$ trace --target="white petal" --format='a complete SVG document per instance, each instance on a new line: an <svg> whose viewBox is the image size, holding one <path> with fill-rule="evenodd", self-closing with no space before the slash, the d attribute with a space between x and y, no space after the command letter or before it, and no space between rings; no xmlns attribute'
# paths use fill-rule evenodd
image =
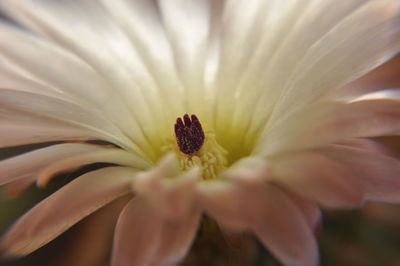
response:
<svg viewBox="0 0 400 266"><path fill-rule="evenodd" d="M260 19L256 24L264 30L257 31L262 37L251 46L250 63L239 65L239 71L227 78L239 76L243 79L235 83L238 87L236 91L239 108L235 106L236 114L228 112L233 118L245 123L244 127L249 129L246 135L246 143L252 143L254 134L262 132L265 124L271 125L299 110L331 89L341 86L367 72L396 54L400 49L399 26L399 3L395 0L374 1L352 0L337 4L337 1L295 1L261 1L271 4L263 11L272 13L266 15L264 20ZM241 110L253 110L245 113ZM265 27L260 26L264 22ZM233 59L237 57L231 54Z"/></svg>
<svg viewBox="0 0 400 266"><path fill-rule="evenodd" d="M378 91L390 88L400 88L400 78L398 74L398 70L400 67L400 57L396 55L396 57L377 68L372 71L366 75L340 88L335 89L328 93L327 97L331 99L348 99L355 98L366 93L371 92Z"/></svg>
<svg viewBox="0 0 400 266"><path fill-rule="evenodd" d="M120 168L112 167L90 172L74 180L46 199L33 208L21 218L14 225L3 238L0 245L0 249L8 256L18 256L25 255L39 248L52 240L77 222L96 210L115 199L130 192L129 180L136 174L134 170L127 168Z"/></svg>
<svg viewBox="0 0 400 266"><path fill-rule="evenodd" d="M17 19L31 29L55 41L59 44L82 58L94 69L107 79L124 104L129 110L132 116L142 129L148 132L157 132L165 121L165 114L159 92L152 76L140 56L123 31L114 22L97 1L69 1L57 2L45 0L32 2L26 1L15 3L3 1L2 5ZM154 121L163 121L158 124Z"/></svg>
<svg viewBox="0 0 400 266"><path fill-rule="evenodd" d="M185 87L186 98L188 102L188 112L193 112L204 109L203 104L199 99L204 99L204 75L207 52L211 18L211 0L198 0L188 1L182 0L172 1L159 1L160 12L163 22L174 53L174 57L179 75Z"/></svg>
<svg viewBox="0 0 400 266"><path fill-rule="evenodd" d="M269 131L258 148L258 152L266 155L270 155L291 150L295 150L316 147L329 143L338 142L352 138L372 137L399 134L400 130L400 125L397 120L400 115L400 99L393 99L387 99L368 100L349 103L338 102L334 103L324 102L318 103L310 106L288 119L282 121Z"/></svg>
<svg viewBox="0 0 400 266"><path fill-rule="evenodd" d="M20 76L25 76L25 79L9 72L11 72L4 67L1 72L2 78L2 87L10 89L20 89L34 93L42 92L49 96L58 97L66 100L68 99L81 105L89 105L106 112L102 116L108 116L114 120L119 122L120 126L124 129L124 122L129 121L129 112L124 105L122 100L107 83L104 79L95 72L83 61L66 50L48 41L33 36L14 27L0 24L0 33L2 41L0 43L1 50L0 52L5 61L9 63L14 71L20 72ZM109 104L105 105L106 100ZM42 64L45 60L46 64ZM114 114L118 112L118 116Z"/></svg>
<svg viewBox="0 0 400 266"><path fill-rule="evenodd" d="M300 109L319 97L330 89L336 88L364 74L396 54L400 49L399 27L400 9L400 3L396 0L382 0L377 1L345 1L353 5L351 11L340 20L334 20L334 24L323 30L317 38L311 37L313 41L304 46L304 54L299 52L298 45L299 35L294 39L286 38L287 47L280 49L285 58L291 58L296 62L290 75L285 70L283 92L271 118L271 123ZM315 1L316 5L320 5L324 7L318 10L317 17L326 19L326 16L330 16L341 10L335 1ZM326 26L318 22L313 20L305 21L304 26L313 24L316 28ZM293 48L299 57L293 58L289 52ZM307 27L307 33L313 34L313 28ZM292 47L295 42L296 48ZM304 27L303 32L298 34L304 34Z"/></svg>
<svg viewBox="0 0 400 266"><path fill-rule="evenodd" d="M134 144L114 125L108 121L85 108L73 103L51 97L25 92L12 90L0 89L0 110L2 111L1 116L5 117L14 115L15 111L25 112L26 113L53 119L57 120L64 123L80 127L87 130L94 132L93 135L101 136L103 140L107 140L123 147L131 148Z"/></svg>

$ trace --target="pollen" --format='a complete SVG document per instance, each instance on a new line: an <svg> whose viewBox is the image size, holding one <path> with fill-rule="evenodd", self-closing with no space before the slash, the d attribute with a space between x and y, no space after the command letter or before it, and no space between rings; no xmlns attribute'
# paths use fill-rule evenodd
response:
<svg viewBox="0 0 400 266"><path fill-rule="evenodd" d="M211 131L204 131L199 119L198 119L196 115L190 115L186 114L181 118L177 118L174 128L175 130L175 140L168 141L167 150L172 151L176 153L182 170L188 170L196 165L200 166L202 170L202 180L209 180L216 179L221 172L227 167L227 151L217 143L214 133Z"/></svg>

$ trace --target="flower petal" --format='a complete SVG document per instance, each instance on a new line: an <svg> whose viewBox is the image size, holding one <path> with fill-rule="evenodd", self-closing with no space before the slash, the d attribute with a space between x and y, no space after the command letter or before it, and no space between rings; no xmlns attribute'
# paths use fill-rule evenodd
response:
<svg viewBox="0 0 400 266"><path fill-rule="evenodd" d="M164 100L158 104L164 110L170 110L161 114L167 117L166 121L173 121L177 117L188 111L186 104L176 104L184 101L186 94L180 80L174 58L174 54L169 39L165 30L158 5L158 3L150 1L139 1L121 0L111 1L103 0L102 3L106 9L127 35L150 74L154 79L159 95ZM169 126L167 122L165 126Z"/></svg>
<svg viewBox="0 0 400 266"><path fill-rule="evenodd" d="M340 20L336 20L315 39L305 46L305 53L300 53L299 49L294 49L298 57L292 58L288 52L293 49L293 45L300 46L296 41L300 37L296 36L292 40L289 36L286 40L287 46L280 47L280 51L285 58L290 58L295 62L292 72L287 76L288 71L283 71L285 74L283 92L271 118L270 124L302 108L322 95L330 89L337 88L362 75L396 55L400 49L400 30L399 26L400 10L400 3L396 0L385 0L381 1L345 1L352 5L351 12ZM317 5L323 6L317 13L319 18L334 14L342 9L337 6L336 1L326 1L322 2L316 1ZM325 24L315 23L315 28L320 28ZM312 21L308 21L303 25L309 25ZM310 32L314 29L308 28L306 32ZM303 31L297 33L304 35ZM281 69L275 64L276 69Z"/></svg>
<svg viewBox="0 0 400 266"><path fill-rule="evenodd" d="M160 240L159 238L162 228L162 219L146 201L145 199L137 197L131 200L123 210L118 220L114 237L111 266L146 266L150 264L154 257Z"/></svg>
<svg viewBox="0 0 400 266"><path fill-rule="evenodd" d="M400 68L400 56L396 56L396 57L379 67L375 69L366 75L340 88L338 88L329 92L328 97L332 99L348 99L355 98L368 92L372 92L390 88L400 88L400 77L398 71Z"/></svg>
<svg viewBox="0 0 400 266"><path fill-rule="evenodd" d="M98 136L91 131L71 125L55 120L32 115L26 116L13 112L11 116L7 114L6 118L0 116L0 123L2 127L0 131L0 148L22 145L58 141L84 141L98 139Z"/></svg>
<svg viewBox="0 0 400 266"><path fill-rule="evenodd" d="M17 222L6 234L1 241L0 248L5 255L10 256L20 256L25 255L39 248L55 238L77 222L96 210L115 199L130 192L130 181L136 172L130 168L114 167L110 167L88 173L74 180L46 199L33 208L21 218Z"/></svg>
<svg viewBox="0 0 400 266"><path fill-rule="evenodd" d="M108 85L112 86L113 92L121 101L122 105L128 108L131 120L138 126L130 126L134 130L139 131L139 135L132 135L136 137L145 137L139 129L149 132L159 132L161 125L170 120L165 119L166 112L162 109L164 102L159 100L159 92L152 76L135 48L122 30L111 18L98 1L84 1L74 0L63 2L56 2L45 0L41 1L12 3L3 0L2 4L7 12L20 22L33 31L50 39L77 55L108 81ZM72 23L79 20L84 23ZM128 126L121 124L121 128ZM152 143L145 142L146 146ZM156 102L158 104L150 104ZM161 121L161 123L154 122Z"/></svg>
<svg viewBox="0 0 400 266"><path fill-rule="evenodd" d="M395 98L394 99L386 98L387 99L366 100L362 100L349 103L337 102L323 102L312 105L288 119L283 120L268 132L257 149L257 154L262 154L266 156L284 152L322 146L328 143L333 143L343 141L352 138L372 137L388 135L396 135L400 133L400 125L397 120L400 115L400 100Z"/></svg>
<svg viewBox="0 0 400 266"><path fill-rule="evenodd" d="M27 92L2 89L0 91L0 109L5 116L8 112L12 116L14 111L18 111L41 116L57 120L64 123L73 125L92 131L94 135L101 136L104 140L108 140L124 147L126 146L130 147L131 142L117 127L108 121L85 108L73 103L46 96L39 95Z"/></svg>
<svg viewBox="0 0 400 266"><path fill-rule="evenodd" d="M351 0L339 5L334 0L320 1L302 1L294 0L285 2L275 1L250 1L255 3L260 2L258 9L253 10L248 1L233 1L237 7L237 16L231 19L240 22L240 15L246 18L247 12L253 12L248 18L255 20L243 25L251 28L239 34L238 29L242 30L242 26L232 30L231 36L244 39L249 44L240 46L234 50L240 49L242 53L230 52L228 63L222 63L227 69L236 67L236 71L224 76L234 84L221 93L221 99L233 102L238 99L233 112L220 111L241 122L247 130L245 143L252 143L254 134L262 132L266 124L270 126L299 110L331 89L339 87L369 71L396 54L400 49L400 43L398 22L399 14L399 3L395 0L373 1ZM236 40L230 39L232 46L237 44ZM221 125L221 130L226 130L225 125ZM256 13L260 11L261 17L257 17ZM253 110L245 113L241 110ZM253 29L256 35L251 36ZM229 49L229 45L221 50ZM226 120L230 118L220 116ZM233 94L231 88L235 88Z"/></svg>
<svg viewBox="0 0 400 266"><path fill-rule="evenodd" d="M109 253L111 246L115 225L119 215L123 208L131 198L131 194L127 196L122 197L108 204L89 216L78 225L73 231L69 239L73 239L73 244L68 243L65 247L63 245L61 254L56 256L57 259L52 261L52 265L63 266L95 266L104 265L104 263L109 261Z"/></svg>
<svg viewBox="0 0 400 266"><path fill-rule="evenodd" d="M321 149L322 153L343 165L361 178L365 191L365 200L378 201L392 203L400 203L400 196L399 192L400 188L400 180L399 176L400 168L400 161L395 158L365 150L349 147L343 147L336 145L331 145L331 146Z"/></svg>
<svg viewBox="0 0 400 266"><path fill-rule="evenodd" d="M298 195L285 191L286 195L290 197L295 204L297 205L298 209L302 212L304 217L306 221L309 226L310 230L316 234L318 234L321 226L322 224L322 214L320 209L316 203Z"/></svg>
<svg viewBox="0 0 400 266"><path fill-rule="evenodd" d="M281 190L274 185L268 184L253 186L245 186L236 182L221 181L199 184L198 191L201 202L207 213L217 221L222 226L228 229L236 231L241 230L249 230L255 233L263 243L280 261L286 265L301 265L308 266L317 264L318 256L317 246L309 222L309 218L306 219L304 210L300 210L296 204Z"/></svg>
<svg viewBox="0 0 400 266"><path fill-rule="evenodd" d="M353 207L358 206L362 203L364 192L361 182L357 176L345 166L321 155L316 153L308 153L304 152L296 155L289 156L285 156L272 162L272 175L275 181L294 192L322 205L328 207Z"/></svg>
<svg viewBox="0 0 400 266"><path fill-rule="evenodd" d="M201 219L201 215L199 211L195 211L180 221L165 221L162 228L161 232L160 241L156 254L153 260L153 265L175 265L181 261L182 261L185 256L188 252L192 242L194 239Z"/></svg>
<svg viewBox="0 0 400 266"><path fill-rule="evenodd" d="M20 155L6 160L0 161L0 165L3 174L0 178L0 185L24 178L28 175L34 178L32 180L38 179L38 183L43 187L53 175L62 171L72 169L87 164L98 162L113 163L132 167L136 169L146 168L146 162L123 150L104 146L100 146L89 144L71 143L59 144L43 148Z"/></svg>
<svg viewBox="0 0 400 266"><path fill-rule="evenodd" d="M132 184L133 190L147 199L154 209L164 218L175 220L182 219L193 212L194 206L196 205L195 198L194 187L201 175L201 169L197 166L185 172L181 173L176 157L172 154L169 154L162 158L156 167L146 172L142 172L138 174Z"/></svg>
<svg viewBox="0 0 400 266"><path fill-rule="evenodd" d="M266 197L263 203L264 205L263 211L259 215L262 217L257 224L253 225L252 229L257 236L261 241L278 259L283 264L289 266L314 266L318 265L318 248L313 232L310 228L302 212L290 198L281 190L274 186L270 185L265 192Z"/></svg>

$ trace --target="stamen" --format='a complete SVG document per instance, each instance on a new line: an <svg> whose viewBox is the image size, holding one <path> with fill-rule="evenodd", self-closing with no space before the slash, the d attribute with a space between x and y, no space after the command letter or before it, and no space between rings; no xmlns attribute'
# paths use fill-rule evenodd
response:
<svg viewBox="0 0 400 266"><path fill-rule="evenodd" d="M191 155L199 151L204 143L205 135L199 120L194 114L190 118L188 114L184 114L183 118L177 118L175 126L175 130L176 140L180 151L188 155Z"/></svg>

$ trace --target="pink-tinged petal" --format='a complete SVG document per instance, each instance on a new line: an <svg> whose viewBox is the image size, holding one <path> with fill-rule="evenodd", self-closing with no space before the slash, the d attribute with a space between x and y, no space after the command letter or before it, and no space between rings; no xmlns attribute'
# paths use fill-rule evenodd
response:
<svg viewBox="0 0 400 266"><path fill-rule="evenodd" d="M116 228L112 254L111 266L148 266L154 258L159 244L162 227L162 219L148 203L147 201L139 196L139 197L132 199L123 210L118 220Z"/></svg>
<svg viewBox="0 0 400 266"><path fill-rule="evenodd" d="M0 114L0 122L1 126L0 135L0 148L22 145L47 142L60 141L86 141L100 138L100 137L87 130L74 126L66 124L56 120L44 118L42 117L31 115L23 117L21 116L16 117L15 112L13 115L5 119Z"/></svg>
<svg viewBox="0 0 400 266"><path fill-rule="evenodd" d="M36 180L36 176L32 175L27 176L12 182L6 185L4 189L4 193L9 197L14 198L18 197L24 193L30 186L34 184Z"/></svg>
<svg viewBox="0 0 400 266"><path fill-rule="evenodd" d="M67 242L65 246L61 247L62 252L56 256L56 260L52 261L51 265L64 266L93 266L106 265L103 263L108 262L109 252L111 247L115 225L119 215L123 208L131 198L131 195L127 195L116 200L108 204L82 221L69 233L68 240L72 238L73 244Z"/></svg>
<svg viewBox="0 0 400 266"><path fill-rule="evenodd" d="M388 135L396 135L400 133L400 125L399 121L400 113L400 99L377 99L375 100L365 100L348 103L342 102L322 102L311 105L289 119L283 120L278 124L270 129L270 132L265 135L257 150L257 154L261 154L266 156L287 151L321 146L330 143L338 142L352 138L374 137Z"/></svg>
<svg viewBox="0 0 400 266"><path fill-rule="evenodd" d="M264 187L269 177L270 171L267 161L263 159L254 157L250 157L239 161L230 168L221 174L221 178L212 182L201 182L197 184L196 189L200 203L208 214L217 220L220 224L229 229L236 230L243 230L248 228L248 225L254 223L259 217L262 199L264 192Z"/></svg>
<svg viewBox="0 0 400 266"><path fill-rule="evenodd" d="M355 98L368 92L377 91L384 89L391 88L400 88L400 77L399 73L400 65L400 56L396 56L396 57L377 68L372 71L366 75L342 87L337 89L330 92L328 97L333 99L342 98Z"/></svg>
<svg viewBox="0 0 400 266"><path fill-rule="evenodd" d="M310 228L305 218L303 213L293 201L282 190L275 186L270 185L265 188L265 194L263 204L263 208L259 214L261 218L257 223L251 226L252 230L261 241L278 259L283 265L290 266L314 266L318 265L318 249L314 233Z"/></svg>
<svg viewBox="0 0 400 266"><path fill-rule="evenodd" d="M291 198L274 185L267 183L260 185L244 185L235 181L216 181L198 185L198 192L202 205L206 212L220 224L224 228L235 231L244 230L249 230L255 233L269 250L282 262L286 265L303 265L305 266L316 265L318 260L318 251L308 219L305 216L305 211L301 209L295 204Z"/></svg>
<svg viewBox="0 0 400 266"><path fill-rule="evenodd" d="M321 211L319 207L316 203L309 200L301 196L285 191L287 196L292 199L292 200L301 212L302 212L305 219L311 231L317 234L319 233L320 228L322 225L322 215Z"/></svg>
<svg viewBox="0 0 400 266"><path fill-rule="evenodd" d="M321 152L344 166L360 177L363 186L365 190L365 200L379 201L393 203L400 203L400 180L399 176L400 170L400 162L398 159L380 154L355 148L332 145L330 147L324 148Z"/></svg>
<svg viewBox="0 0 400 266"><path fill-rule="evenodd" d="M130 192L130 180L135 175L135 171L129 168L117 167L110 167L88 173L74 180L44 200L33 208L21 218L16 223L6 234L3 238L0 244L0 249L6 256L20 256L25 255L39 248L55 238L83 218L106 204L119 197Z"/></svg>
<svg viewBox="0 0 400 266"><path fill-rule="evenodd" d="M228 178L231 180L235 180L246 184L251 185L263 184L267 180L271 173L270 168L268 161L263 158L255 157L246 157L240 160L230 167L224 172L221 174L221 178Z"/></svg>
<svg viewBox="0 0 400 266"><path fill-rule="evenodd" d="M80 166L93 163L108 163L131 167L137 170L144 170L150 166L149 162L148 162L136 155L125 151L121 149L108 148L102 147L92 151L88 151L82 154L76 155L74 157L66 158L50 164L39 173L37 177L37 184L42 187L46 186L49 181L58 173L68 170L72 170Z"/></svg>
<svg viewBox="0 0 400 266"><path fill-rule="evenodd" d="M262 203L263 191L262 186L246 186L237 182L217 180L219 181L207 182L202 182L197 185L197 193L201 205L210 216L217 220L219 224L228 229L236 231L248 229L250 224L253 224L260 219L259 214L263 207Z"/></svg>
<svg viewBox="0 0 400 266"><path fill-rule="evenodd" d="M170 221L166 220L162 227L159 245L155 256L152 265L156 266L163 265L175 265L184 259L190 248L196 234L201 218L201 213L198 211L193 211L190 215L183 219L178 221Z"/></svg>
<svg viewBox="0 0 400 266"><path fill-rule="evenodd" d="M2 175L0 178L0 185L14 181L23 178L28 174L33 178L37 178L39 185L44 186L56 174L62 171L73 169L83 165L98 162L113 163L132 167L136 169L143 169L147 167L148 163L134 154L132 154L120 149L110 147L79 143L68 143L64 144L59 144L43 148L20 155L6 160L0 161L0 167L2 170Z"/></svg>
<svg viewBox="0 0 400 266"><path fill-rule="evenodd" d="M174 220L178 220L183 218L193 211L194 206L196 205L195 198L195 184L199 179L201 175L201 171L200 167L196 166L185 172L181 172L176 156L173 154L169 154L160 160L157 166L146 172L138 173L132 184L133 190L147 199L152 206L162 217Z"/></svg>
<svg viewBox="0 0 400 266"><path fill-rule="evenodd" d="M292 191L324 206L329 207L353 207L358 206L362 203L364 191L362 184L357 176L346 167L335 161L316 153L311 153L303 152L296 155L284 156L272 163L273 170L274 182L278 183Z"/></svg>
<svg viewBox="0 0 400 266"><path fill-rule="evenodd" d="M380 143L376 140L371 139L353 138L334 143L340 145L347 147L360 149L372 152L380 153L389 155L391 153L390 152L387 147L386 147L381 143Z"/></svg>

